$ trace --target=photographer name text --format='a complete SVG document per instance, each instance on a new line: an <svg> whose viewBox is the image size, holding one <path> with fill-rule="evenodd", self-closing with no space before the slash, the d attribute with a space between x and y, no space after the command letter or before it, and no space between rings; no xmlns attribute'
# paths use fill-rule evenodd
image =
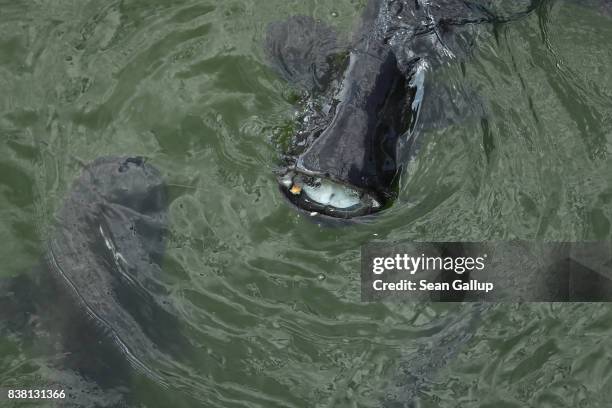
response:
<svg viewBox="0 0 612 408"><path fill-rule="evenodd" d="M372 287L376 292L387 291L406 291L410 292L425 291L465 291L490 293L494 288L493 282L480 281L476 279L466 279L463 275L472 271L482 271L485 267L487 256L486 254L480 257L451 257L429 256L422 255L418 256L413 256L406 254L397 254L391 257L375 257L372 261L372 273L378 278L373 280ZM381 275L389 271L404 273L412 277L419 272L430 271L440 271L453 272L458 275L458 279L445 282L433 281L426 279L413 280L409 279L402 279L390 282L383 280Z"/></svg>

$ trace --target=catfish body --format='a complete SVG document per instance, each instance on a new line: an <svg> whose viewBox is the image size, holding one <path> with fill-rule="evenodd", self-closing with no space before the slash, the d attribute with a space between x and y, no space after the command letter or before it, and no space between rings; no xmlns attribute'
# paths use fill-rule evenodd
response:
<svg viewBox="0 0 612 408"><path fill-rule="evenodd" d="M72 300L72 307L87 317L96 335L108 339L132 367L149 379L162 386L185 389L188 397L198 398L198 385L205 381L190 369L191 364L204 364L195 344L186 333L192 329L189 323L183 320L171 292L171 279L162 269L168 229L168 202L166 185L159 171L142 157L102 157L87 165L73 184L56 216L57 222L48 242L45 268L49 270Z"/></svg>

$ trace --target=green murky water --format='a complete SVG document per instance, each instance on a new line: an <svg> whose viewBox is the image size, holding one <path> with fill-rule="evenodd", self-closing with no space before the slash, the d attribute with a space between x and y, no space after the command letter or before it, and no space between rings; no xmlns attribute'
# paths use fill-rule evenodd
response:
<svg viewBox="0 0 612 408"><path fill-rule="evenodd" d="M548 304L491 306L472 325L473 308L453 305L364 304L359 301L359 247L370 240L609 239L612 214L612 47L612 17L574 4L548 2L538 13L513 24L482 27L472 58L449 66L435 74L473 90L487 113L485 117L439 128L424 135L425 145L402 179L399 201L370 224L339 228L320 227L289 208L281 198L272 173L278 161L277 136L293 116L292 89L267 67L261 45L267 23L295 14L313 15L347 33L359 16L359 1L145 1L95 2L57 0L0 2L0 278L36 277L54 213L84 163L103 155L141 154L162 172L171 190L171 228L164 265L166 286L189 333L194 363L185 367L190 387L166 373L170 385L167 389L106 355L92 356L90 364L106 367L89 376L62 361L72 351L56 347L58 327L26 312L0 321L0 388L63 388L70 396L69 400L17 402L0 398L1 406L260 407L378 407L385 401L419 398L423 407L608 407L612 382L612 306L601 304ZM445 336L451 326L474 334L464 341L458 333ZM15 297L27 304L27 293L1 293L5 297ZM84 348L100 339L83 337Z"/></svg>

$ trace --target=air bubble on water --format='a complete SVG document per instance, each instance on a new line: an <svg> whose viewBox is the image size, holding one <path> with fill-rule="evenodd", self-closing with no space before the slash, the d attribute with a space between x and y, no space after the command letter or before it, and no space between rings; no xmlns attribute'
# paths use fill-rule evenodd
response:
<svg viewBox="0 0 612 408"><path fill-rule="evenodd" d="M331 13L331 17L335 18L339 16L337 15L339 15L337 11L332 11Z"/></svg>
<svg viewBox="0 0 612 408"><path fill-rule="evenodd" d="M325 280L326 276L325 275L321 273L321 275L320 273L317 277L317 278L320 282L321 281Z"/></svg>

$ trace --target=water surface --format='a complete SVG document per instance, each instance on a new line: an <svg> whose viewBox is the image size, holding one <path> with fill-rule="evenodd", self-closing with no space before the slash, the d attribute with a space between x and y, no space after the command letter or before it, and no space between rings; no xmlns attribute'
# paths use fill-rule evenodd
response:
<svg viewBox="0 0 612 408"><path fill-rule="evenodd" d="M383 402L419 398L423 407L607 407L612 379L612 308L605 304L562 304L502 305L480 310L470 306L360 303L359 246L371 240L578 240L609 239L612 210L612 70L612 18L595 9L564 2L544 2L538 12L516 23L481 27L471 57L447 66L434 74L474 96L482 114L423 133L423 148L402 177L398 201L372 223L339 228L322 227L299 215L281 199L273 173L282 147L279 141L295 116L295 90L268 68L261 45L267 23L296 14L309 14L348 34L363 5L358 1L98 1L6 2L0 6L0 236L1 279L40 283L41 263L55 213L83 164L103 155L143 155L162 172L170 191L170 232L163 267L163 289L170 294L180 328L159 326L158 331L179 330L191 343L177 372L163 372L167 388L128 366L102 336L66 335L73 325L60 314L44 313L30 304L45 305L45 288L0 294L18 307L4 312L0 327L0 388L65 388L72 398L63 402L3 402L3 406L258 407L378 407ZM75 361L100 341L94 354ZM64 338L81 339L81 344L65 344Z"/></svg>

